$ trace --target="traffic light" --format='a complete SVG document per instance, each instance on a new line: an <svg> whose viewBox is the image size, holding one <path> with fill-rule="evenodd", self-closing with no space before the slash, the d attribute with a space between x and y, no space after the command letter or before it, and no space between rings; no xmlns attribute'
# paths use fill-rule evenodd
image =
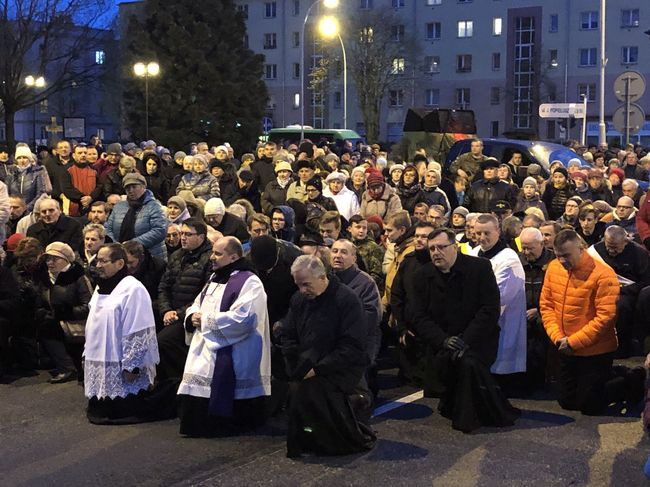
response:
<svg viewBox="0 0 650 487"><path fill-rule="evenodd" d="M567 128L567 121L569 121L569 126L570 128L574 128L576 125L576 119L574 118L571 118L567 119L563 119L559 122L559 126L566 130Z"/></svg>

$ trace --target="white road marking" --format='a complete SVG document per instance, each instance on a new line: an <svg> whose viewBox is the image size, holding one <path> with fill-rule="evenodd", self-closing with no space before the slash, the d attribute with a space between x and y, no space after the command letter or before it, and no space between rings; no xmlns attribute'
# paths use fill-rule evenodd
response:
<svg viewBox="0 0 650 487"><path fill-rule="evenodd" d="M423 391L421 390L414 393L404 397L395 400L382 405L374 410L373 417L376 417L403 406L407 404L411 403L423 398Z"/></svg>

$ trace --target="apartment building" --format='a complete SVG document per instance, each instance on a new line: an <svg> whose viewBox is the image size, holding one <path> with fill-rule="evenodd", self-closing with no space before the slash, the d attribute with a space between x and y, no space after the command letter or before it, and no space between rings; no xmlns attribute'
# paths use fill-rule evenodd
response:
<svg viewBox="0 0 650 487"><path fill-rule="evenodd" d="M409 107L470 108L476 112L479 136L500 136L515 132L537 134L540 138L554 139L579 136L580 122L566 133L557 121L537 117L539 104L549 102L580 102L583 94L588 100L588 134L591 141L598 135L599 30L601 19L600 0L386 0L341 0L337 16L366 16L373 10L391 11L390 20L374 28L390 29L398 43L410 36L414 43L413 55L394 60L394 81L384 96L381 121L381 141L395 141L401 137L404 117ZM305 85L309 83L310 67L318 66L322 45L313 29L319 17L320 4L315 5L305 22L305 16L313 0L237 0L238 8L247 15L249 48L265 55L264 77L271 95L267 114L276 127L300 123L300 73L305 68ZM646 0L609 0L605 15L607 64L605 103L608 137L612 140L621 135L611 125L612 114L621 104L613 94L614 78L627 70L638 71L650 79L650 38L643 32L650 28L650 3ZM305 123L317 127L341 128L343 120L343 83L339 72L333 72L325 93L314 93L306 87ZM364 133L363 119L358 107L353 79L348 75L347 106L347 127ZM650 123L646 123L637 136L650 145ZM650 95L646 94L638 102L650 115ZM354 32L341 33L344 44L354 42ZM306 26L304 57L300 43L303 21ZM347 65L356 61L348 56Z"/></svg>

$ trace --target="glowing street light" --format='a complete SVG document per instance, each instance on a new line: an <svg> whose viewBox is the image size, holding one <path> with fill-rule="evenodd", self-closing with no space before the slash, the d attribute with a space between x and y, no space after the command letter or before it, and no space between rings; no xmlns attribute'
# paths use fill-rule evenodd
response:
<svg viewBox="0 0 650 487"><path fill-rule="evenodd" d="M148 83L149 77L154 77L159 75L160 71L160 67L158 63L152 61L146 64L143 62L138 62L133 65L133 69L134 73L137 77L144 78L145 82L145 109L146 139L149 139L149 101L148 103L149 94Z"/></svg>
<svg viewBox="0 0 650 487"><path fill-rule="evenodd" d="M323 37L331 39L337 37L340 43L342 51L343 61L343 128L347 129L347 61L345 47L339 32L340 30L338 21L335 17L329 16L325 16L320 21L318 27L320 33Z"/></svg>
<svg viewBox="0 0 650 487"><path fill-rule="evenodd" d="M307 21L314 6L322 2L322 5L327 9L331 10L337 8L339 4L339 0L314 0L308 9L303 20L300 42L301 48L300 69L300 78L301 90L300 94L301 120L301 140L304 139L305 111L305 82L304 75L305 69L304 65L305 57L305 30Z"/></svg>
<svg viewBox="0 0 650 487"><path fill-rule="evenodd" d="M37 77L31 75L26 76L24 81L26 86L33 89L44 88L46 84L45 79L42 75ZM33 104L33 118L32 122L33 128L33 136L35 151L35 153L37 148L36 135L36 99Z"/></svg>

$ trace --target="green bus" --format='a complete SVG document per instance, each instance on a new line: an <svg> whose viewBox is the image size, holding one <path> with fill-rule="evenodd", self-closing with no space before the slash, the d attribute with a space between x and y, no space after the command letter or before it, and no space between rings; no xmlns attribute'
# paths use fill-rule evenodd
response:
<svg viewBox="0 0 650 487"><path fill-rule="evenodd" d="M326 141L339 147L343 146L344 142L350 141L354 149L358 141L364 142L363 138L353 130L345 129L322 129L304 128L304 138L309 140L318 145L321 141ZM291 126L284 128L271 129L265 139L281 145L286 148L291 144L299 145L301 140L301 133L300 126L294 127Z"/></svg>

